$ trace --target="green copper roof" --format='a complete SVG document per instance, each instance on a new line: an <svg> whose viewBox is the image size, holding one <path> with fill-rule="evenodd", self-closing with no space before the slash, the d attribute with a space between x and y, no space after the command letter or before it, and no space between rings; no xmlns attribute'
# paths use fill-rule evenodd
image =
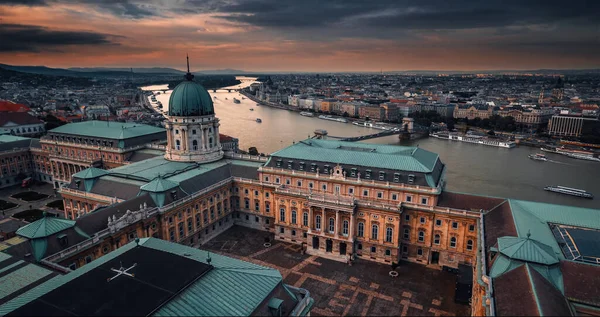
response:
<svg viewBox="0 0 600 317"><path fill-rule="evenodd" d="M55 133L72 134L80 136L96 137L110 139L122 140L157 133L165 132L164 128L161 128L143 124L135 123L129 123L101 121L94 121L96 120L65 124L49 131Z"/></svg>
<svg viewBox="0 0 600 317"><path fill-rule="evenodd" d="M25 140L29 140L30 138L15 136L7 134L0 134L0 143L7 143L12 142Z"/></svg>
<svg viewBox="0 0 600 317"><path fill-rule="evenodd" d="M75 225L75 221L46 216L36 221L18 229L16 232L16 234L30 239L43 238L72 227Z"/></svg>
<svg viewBox="0 0 600 317"><path fill-rule="evenodd" d="M163 316L249 316L271 293L282 281L282 275L276 270L216 254L210 253L212 269L190 286L160 308L154 315ZM114 251L93 261L86 265L65 275L55 277L43 284L24 293L0 306L0 316L5 315L108 262L136 247L136 242L131 242ZM208 255L205 251L154 238L143 238L138 241L140 246L174 254L205 263Z"/></svg>
<svg viewBox="0 0 600 317"><path fill-rule="evenodd" d="M401 146L351 142L328 140L309 139L297 143L272 154L272 157L279 157L300 160L308 160L370 167L395 170L399 170L428 173L432 171L438 159L438 155L417 147L405 147Z"/></svg>
<svg viewBox="0 0 600 317"><path fill-rule="evenodd" d="M80 171L72 176L83 179L91 179L99 177L105 175L109 174L109 172L105 170L93 167Z"/></svg>
<svg viewBox="0 0 600 317"><path fill-rule="evenodd" d="M561 224L600 230L600 209L594 209L552 204L536 202L515 200L510 199L510 204L514 214L525 211L546 222L551 223Z"/></svg>
<svg viewBox="0 0 600 317"><path fill-rule="evenodd" d="M164 192L176 187L180 186L176 183L168 180L161 177L158 177L153 180L145 185L141 186L141 190L149 192L158 193Z"/></svg>
<svg viewBox="0 0 600 317"><path fill-rule="evenodd" d="M214 115L214 109L213 102L211 97L204 87L194 81L186 80L177 85L171 94L169 101L168 116L195 116Z"/></svg>
<svg viewBox="0 0 600 317"><path fill-rule="evenodd" d="M511 237L507 236L498 238L498 251L510 258L524 261L550 265L560 262L551 247L528 237L528 238Z"/></svg>

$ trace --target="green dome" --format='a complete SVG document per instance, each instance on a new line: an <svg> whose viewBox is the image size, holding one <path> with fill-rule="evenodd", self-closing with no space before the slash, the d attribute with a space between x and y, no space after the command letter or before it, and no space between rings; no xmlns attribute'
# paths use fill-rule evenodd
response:
<svg viewBox="0 0 600 317"><path fill-rule="evenodd" d="M214 111L213 102L207 90L199 84L193 81L190 78L182 82L176 86L171 94L169 102L168 115L171 116L196 116L215 115Z"/></svg>

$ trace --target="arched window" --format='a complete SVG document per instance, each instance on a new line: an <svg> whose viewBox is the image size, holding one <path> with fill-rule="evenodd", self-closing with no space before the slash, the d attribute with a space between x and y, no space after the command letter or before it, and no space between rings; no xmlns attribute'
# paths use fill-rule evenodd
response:
<svg viewBox="0 0 600 317"><path fill-rule="evenodd" d="M334 233L335 225L335 219L331 217L330 219L329 217L329 231L330 233Z"/></svg>
<svg viewBox="0 0 600 317"><path fill-rule="evenodd" d="M193 140L193 149L194 151L198 150L197 140Z"/></svg>
<svg viewBox="0 0 600 317"><path fill-rule="evenodd" d="M392 242L393 238L393 228L389 227L387 228L386 229L386 242Z"/></svg>
<svg viewBox="0 0 600 317"><path fill-rule="evenodd" d="M456 237L451 237L450 242L450 247L455 248L456 246Z"/></svg>
<svg viewBox="0 0 600 317"><path fill-rule="evenodd" d="M179 150L180 150L180 140L176 140L176 149Z"/></svg>
<svg viewBox="0 0 600 317"><path fill-rule="evenodd" d="M420 242L424 242L424 240L425 232L421 230L418 233L418 241Z"/></svg>
<svg viewBox="0 0 600 317"><path fill-rule="evenodd" d="M316 221L315 226L316 230L321 230L321 216L319 215L316 216Z"/></svg>
<svg viewBox="0 0 600 317"><path fill-rule="evenodd" d="M303 214L303 226L308 226L308 214L309 213L305 212Z"/></svg>
<svg viewBox="0 0 600 317"><path fill-rule="evenodd" d="M281 208L280 211L280 222L285 222L285 218L286 214L285 212L285 208Z"/></svg>
<svg viewBox="0 0 600 317"><path fill-rule="evenodd" d="M467 250L472 250L473 248L473 240L468 240L467 243Z"/></svg>
<svg viewBox="0 0 600 317"><path fill-rule="evenodd" d="M440 243L440 236L439 234L435 234L434 239L434 244L439 245Z"/></svg>
<svg viewBox="0 0 600 317"><path fill-rule="evenodd" d="M342 234L347 236L348 234L348 230L349 224L348 220L344 220L343 223L343 230Z"/></svg>
<svg viewBox="0 0 600 317"><path fill-rule="evenodd" d="M374 239L378 239L378 225L374 224L373 226L372 224L372 234L371 238Z"/></svg>
<svg viewBox="0 0 600 317"><path fill-rule="evenodd" d="M291 218L292 224L296 224L297 220L297 212L296 210L292 210Z"/></svg>
<svg viewBox="0 0 600 317"><path fill-rule="evenodd" d="M363 222L359 222L358 225L357 236L359 237L363 237L364 235L364 224Z"/></svg>

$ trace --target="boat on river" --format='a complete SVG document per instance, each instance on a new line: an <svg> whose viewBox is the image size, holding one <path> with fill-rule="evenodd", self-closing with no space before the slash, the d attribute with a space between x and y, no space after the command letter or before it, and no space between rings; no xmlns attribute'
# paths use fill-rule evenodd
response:
<svg viewBox="0 0 600 317"><path fill-rule="evenodd" d="M562 186L548 186L544 188L544 190L574 196L591 199L593 199L594 195L584 190L578 189Z"/></svg>
<svg viewBox="0 0 600 317"><path fill-rule="evenodd" d="M260 118L256 118L256 122L259 123L263 122L262 121Z"/></svg>
<svg viewBox="0 0 600 317"><path fill-rule="evenodd" d="M455 133L439 132L441 133L433 133L429 134L429 136L441 139L445 139L455 141L477 144L491 146L506 148L514 148L516 145L516 143L512 141L504 141L495 139L491 139L487 137L474 135L462 135Z"/></svg>
<svg viewBox="0 0 600 317"><path fill-rule="evenodd" d="M528 155L529 158L534 160L541 161L547 161L547 157L544 154L538 153L534 154L532 154Z"/></svg>
<svg viewBox="0 0 600 317"><path fill-rule="evenodd" d="M234 103L236 104L240 104L241 102L241 101L234 97L233 100Z"/></svg>
<svg viewBox="0 0 600 317"><path fill-rule="evenodd" d="M310 117L314 117L314 114L312 112L308 112L302 111L304 112L300 112L300 115Z"/></svg>
<svg viewBox="0 0 600 317"><path fill-rule="evenodd" d="M330 115L320 115L318 118L326 120L335 121L343 123L347 123L348 121L346 119L342 118L337 118Z"/></svg>

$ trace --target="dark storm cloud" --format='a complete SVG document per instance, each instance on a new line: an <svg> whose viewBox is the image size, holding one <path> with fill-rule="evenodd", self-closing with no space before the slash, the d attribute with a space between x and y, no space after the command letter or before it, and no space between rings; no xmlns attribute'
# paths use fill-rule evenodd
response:
<svg viewBox="0 0 600 317"><path fill-rule="evenodd" d="M143 1L117 0L0 0L0 6L5 5L45 6L49 6L55 4L65 3L76 4L82 4L108 12L116 16L120 16L133 19L159 15L159 11L150 3Z"/></svg>
<svg viewBox="0 0 600 317"><path fill-rule="evenodd" d="M37 26L14 24L0 24L0 52L39 52L45 50L60 50L60 46L73 45L118 45L109 40L111 36L103 34L88 32L58 31Z"/></svg>
<svg viewBox="0 0 600 317"><path fill-rule="evenodd" d="M0 0L0 5L25 5L30 6L41 5L45 5L47 1L43 0Z"/></svg>
<svg viewBox="0 0 600 317"><path fill-rule="evenodd" d="M297 28L302 27L318 27L342 25L346 26L359 25L363 27L417 29L456 29L490 27L532 23L550 23L571 20L595 23L595 18L600 9L600 1L529 1L501 1L497 0L479 1L464 0L424 1L407 0L401 1L364 1L360 0L334 1L323 1L311 0L303 1L289 0L247 0L232 4L225 4L219 7L218 12L227 14L220 16L227 20L265 27Z"/></svg>

